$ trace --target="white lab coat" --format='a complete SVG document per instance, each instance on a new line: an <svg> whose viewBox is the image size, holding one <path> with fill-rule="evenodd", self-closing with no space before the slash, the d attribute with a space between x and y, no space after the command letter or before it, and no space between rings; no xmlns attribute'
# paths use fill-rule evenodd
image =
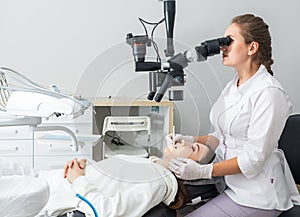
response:
<svg viewBox="0 0 300 217"><path fill-rule="evenodd" d="M220 143L216 151L218 161L224 160L236 157L242 174L230 175L225 176L225 180L227 187L225 193L232 199L239 204L256 208L286 210L292 207L294 203L300 203L300 197L294 181L284 156L277 148L279 139L291 110L291 104L289 99L283 88L275 78L269 74L262 64L257 72L248 80L237 88L237 76L230 82L226 86L211 110L210 119L215 131L212 135L219 139Z"/></svg>
<svg viewBox="0 0 300 217"><path fill-rule="evenodd" d="M63 179L63 170L47 171L40 172L39 178L47 180L50 188L50 197L45 209L37 216L44 216L45 212L52 216L56 216L76 209L83 212L88 216L94 216L92 209L86 203L75 197L77 192L91 202L97 211L99 216L104 217L140 217L153 207L161 202L163 202L168 205L173 201L177 192L177 181L172 173L163 167L145 158L120 155L102 161L96 162L86 167L86 175L76 178L72 185L65 179Z"/></svg>

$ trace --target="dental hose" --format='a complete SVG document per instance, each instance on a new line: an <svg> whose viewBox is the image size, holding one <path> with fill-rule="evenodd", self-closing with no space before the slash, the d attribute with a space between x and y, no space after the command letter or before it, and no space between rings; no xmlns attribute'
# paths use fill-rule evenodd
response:
<svg viewBox="0 0 300 217"><path fill-rule="evenodd" d="M95 208L90 201L89 201L84 197L77 193L76 196L77 197L86 203L90 206L94 213L95 217L98 217L98 214Z"/></svg>

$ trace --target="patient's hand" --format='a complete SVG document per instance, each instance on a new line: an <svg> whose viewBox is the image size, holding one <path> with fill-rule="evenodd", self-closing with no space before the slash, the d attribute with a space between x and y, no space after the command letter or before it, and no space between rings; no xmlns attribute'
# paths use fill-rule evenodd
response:
<svg viewBox="0 0 300 217"><path fill-rule="evenodd" d="M78 161L76 158L71 161L68 161L66 165L65 164L64 173L64 177L67 178L70 183L72 183L76 178L80 176L84 176L85 174L84 169L86 165L86 161L85 159Z"/></svg>
<svg viewBox="0 0 300 217"><path fill-rule="evenodd" d="M81 159L77 162L79 162L79 166L81 169L85 169L87 162L87 160L85 159Z"/></svg>
<svg viewBox="0 0 300 217"><path fill-rule="evenodd" d="M68 161L64 167L64 177L65 179L69 168L71 168L73 165L75 161L77 161L79 168L84 169L85 169L87 161L86 159L80 159L78 162L76 158L73 159L75 160L72 160Z"/></svg>

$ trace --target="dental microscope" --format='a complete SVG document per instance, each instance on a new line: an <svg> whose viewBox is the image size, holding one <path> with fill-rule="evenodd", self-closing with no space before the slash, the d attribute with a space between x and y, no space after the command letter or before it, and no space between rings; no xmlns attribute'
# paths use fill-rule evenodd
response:
<svg viewBox="0 0 300 217"><path fill-rule="evenodd" d="M132 48L132 53L134 57L135 67L135 72L149 71L149 93L147 97L148 100L155 100L156 102L160 102L164 96L165 92L172 86L184 86L185 80L184 68L186 68L190 62L199 61L197 62L206 61L208 56L213 56L220 53L220 46L229 46L232 40L229 36L225 37L209 40L203 42L198 46L193 49L174 55L175 51L173 41L173 36L175 19L176 5L175 0L163 0L163 4L164 18L157 23L150 23L145 21L140 18L141 23L143 24L146 34L144 35L134 35L131 33L126 34L126 41ZM158 46L152 38L155 28L164 21L166 27L167 43L167 48L164 50L166 57L170 57L165 63L161 61L158 50ZM169 89L169 100L173 101L178 100L183 100L183 90L173 90ZM146 61L146 47L150 47L153 46L157 55L157 61ZM150 24L154 25L151 36L149 36L145 27L144 23Z"/></svg>

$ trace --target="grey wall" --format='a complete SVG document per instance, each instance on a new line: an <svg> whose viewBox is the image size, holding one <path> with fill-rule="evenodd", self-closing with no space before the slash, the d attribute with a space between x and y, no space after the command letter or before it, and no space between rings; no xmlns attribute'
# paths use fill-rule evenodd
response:
<svg viewBox="0 0 300 217"><path fill-rule="evenodd" d="M49 86L55 84L62 89L72 92L77 92L84 96L91 97L99 96L104 97L146 97L148 90L147 74L134 72L131 50L125 43L125 33L144 34L138 16L152 22L162 19L162 3L155 0L118 0L114 1L92 0L0 0L0 65L12 68L22 73L36 82ZM294 112L300 112L299 81L298 71L299 49L298 38L300 34L299 22L300 0L290 0L286 1L278 0L254 0L250 1L232 0L223 1L217 0L204 1L196 0L177 0L177 9L175 31L175 50L180 52L193 47L205 40L222 36L231 19L237 15L245 13L253 13L263 17L270 26L270 30L273 38L273 55L275 63L273 68L276 76L286 89L294 105ZM185 101L176 103L175 120L177 132L193 134L200 134L209 132L210 128L208 117L209 111L211 106L226 83L234 74L233 69L222 66L220 56L211 57L207 62L190 64L186 71L187 77L187 83L185 87ZM159 26L154 34L162 55L165 48L165 33L164 26ZM155 56L152 48L148 50L149 57Z"/></svg>

